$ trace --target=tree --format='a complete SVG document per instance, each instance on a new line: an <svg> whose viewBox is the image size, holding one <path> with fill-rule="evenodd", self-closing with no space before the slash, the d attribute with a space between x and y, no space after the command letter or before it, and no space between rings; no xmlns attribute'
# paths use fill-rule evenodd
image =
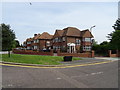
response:
<svg viewBox="0 0 120 90"><path fill-rule="evenodd" d="M18 40L15 40L15 47L20 47L20 44Z"/></svg>
<svg viewBox="0 0 120 90"><path fill-rule="evenodd" d="M114 25L115 26L111 26L116 30L120 30L120 18L118 18L118 19Z"/></svg>
<svg viewBox="0 0 120 90"><path fill-rule="evenodd" d="M120 18L117 18L119 19L115 22L114 26L111 27L113 27L115 31L111 32L113 33L108 34L108 36L107 36L110 41L111 46L112 48L120 50Z"/></svg>
<svg viewBox="0 0 120 90"><path fill-rule="evenodd" d="M115 49L120 50L120 30L116 30L112 35L112 38L110 42L112 45L112 47L113 45Z"/></svg>
<svg viewBox="0 0 120 90"><path fill-rule="evenodd" d="M109 42L105 41L103 41L103 42L99 44L95 43L93 44L92 49L93 50L94 50L97 55L108 56L108 52L110 44L109 46Z"/></svg>
<svg viewBox="0 0 120 90"><path fill-rule="evenodd" d="M15 42L15 32L14 34L13 30L10 29L10 25L5 25L3 22L3 25L2 23L0 27L2 27L2 51L8 51L8 54L10 58L10 49L11 51Z"/></svg>

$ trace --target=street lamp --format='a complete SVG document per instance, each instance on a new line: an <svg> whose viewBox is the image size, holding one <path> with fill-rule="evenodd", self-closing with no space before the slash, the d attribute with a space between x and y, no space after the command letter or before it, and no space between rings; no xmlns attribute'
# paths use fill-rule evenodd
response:
<svg viewBox="0 0 120 90"><path fill-rule="evenodd" d="M90 32L92 32L92 28L97 27L95 25L90 28ZM91 58L92 56L92 41L91 43Z"/></svg>
<svg viewBox="0 0 120 90"><path fill-rule="evenodd" d="M95 25L90 28L90 32L92 32L92 28L97 27Z"/></svg>

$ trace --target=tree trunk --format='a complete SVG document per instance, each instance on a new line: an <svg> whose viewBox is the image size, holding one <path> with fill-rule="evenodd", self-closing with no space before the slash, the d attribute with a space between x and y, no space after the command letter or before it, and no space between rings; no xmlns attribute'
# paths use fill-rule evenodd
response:
<svg viewBox="0 0 120 90"><path fill-rule="evenodd" d="M8 51L8 57L10 57L10 51Z"/></svg>

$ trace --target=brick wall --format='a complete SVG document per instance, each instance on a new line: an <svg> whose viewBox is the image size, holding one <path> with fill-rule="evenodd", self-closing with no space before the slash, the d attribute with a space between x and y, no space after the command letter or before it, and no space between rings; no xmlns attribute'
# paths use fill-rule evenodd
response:
<svg viewBox="0 0 120 90"><path fill-rule="evenodd" d="M19 50L13 49L13 53L18 54L24 54L37 55L48 55L53 56L53 50L52 50L49 52L41 52L29 50Z"/></svg>
<svg viewBox="0 0 120 90"><path fill-rule="evenodd" d="M67 43L75 43L75 37L67 37Z"/></svg>
<svg viewBox="0 0 120 90"><path fill-rule="evenodd" d="M112 50L109 50L109 57L120 57L120 51L116 50L116 54L112 54Z"/></svg>
<svg viewBox="0 0 120 90"><path fill-rule="evenodd" d="M80 57L94 57L94 52L93 50L91 54L89 51L88 53L61 53L59 49L57 52L58 57L59 56L67 56Z"/></svg>

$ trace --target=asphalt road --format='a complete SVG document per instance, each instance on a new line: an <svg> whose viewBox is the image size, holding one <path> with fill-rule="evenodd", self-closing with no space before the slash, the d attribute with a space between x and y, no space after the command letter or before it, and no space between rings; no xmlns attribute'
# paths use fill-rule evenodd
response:
<svg viewBox="0 0 120 90"><path fill-rule="evenodd" d="M68 68L34 68L16 67L6 66L2 66L2 87L5 88L118 88L118 61L116 61L112 62L103 64L87 66L78 67Z"/></svg>

